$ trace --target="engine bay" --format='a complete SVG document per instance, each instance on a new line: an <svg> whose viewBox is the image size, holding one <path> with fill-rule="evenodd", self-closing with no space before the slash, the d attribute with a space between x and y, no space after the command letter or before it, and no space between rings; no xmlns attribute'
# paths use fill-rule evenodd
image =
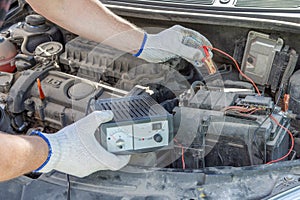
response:
<svg viewBox="0 0 300 200"><path fill-rule="evenodd" d="M0 61L0 130L12 134L27 134L36 129L49 133L53 133L78 120L95 110L112 110L115 115L121 110L125 112L125 118L137 127L135 132L129 134L125 129L128 124L121 124L115 116L114 121L119 128L115 130L110 127L105 131L100 131L99 142L109 150L115 153L121 150L129 150L133 153L132 166L172 168L177 169L203 169L207 167L226 166L240 167L257 165L297 159L300 153L295 146L299 141L300 93L298 54L291 40L286 41L280 36L251 30L242 40L232 41L235 45L233 58L221 50L222 46L215 46L213 59L217 70L213 74L204 67L198 68L180 58L173 59L165 63L157 64L148 63L116 49L71 34L48 22L41 16L35 14L26 16L25 21L19 22L1 31L0 50L3 54ZM146 106L144 98L150 98L154 103ZM148 111L154 106L159 107L160 112ZM142 110L147 113L148 118L144 120ZM119 107L121 99L126 107ZM103 103L108 102L117 102L109 105ZM208 39L214 44L214 37Z"/></svg>

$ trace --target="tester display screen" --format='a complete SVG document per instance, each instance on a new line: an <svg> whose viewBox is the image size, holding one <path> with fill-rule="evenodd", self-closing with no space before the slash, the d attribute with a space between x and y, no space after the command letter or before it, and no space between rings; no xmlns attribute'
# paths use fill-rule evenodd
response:
<svg viewBox="0 0 300 200"><path fill-rule="evenodd" d="M158 130L162 129L162 123L156 123L152 124L152 130Z"/></svg>

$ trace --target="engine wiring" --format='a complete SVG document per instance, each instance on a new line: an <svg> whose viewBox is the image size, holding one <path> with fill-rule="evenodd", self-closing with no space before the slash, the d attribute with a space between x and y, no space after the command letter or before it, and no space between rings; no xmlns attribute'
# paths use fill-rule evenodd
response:
<svg viewBox="0 0 300 200"><path fill-rule="evenodd" d="M250 108L239 106L229 106L222 110L225 112L225 113L229 111L232 111L242 116L248 117L259 111L263 111L265 109L261 108L258 108L254 107Z"/></svg>
<svg viewBox="0 0 300 200"><path fill-rule="evenodd" d="M240 106L228 106L230 107L226 107L224 110L225 112L229 110L237 111L243 113L248 113L249 115L253 114L258 111L261 110L263 110L263 108L258 108L252 107L254 108L248 108Z"/></svg>

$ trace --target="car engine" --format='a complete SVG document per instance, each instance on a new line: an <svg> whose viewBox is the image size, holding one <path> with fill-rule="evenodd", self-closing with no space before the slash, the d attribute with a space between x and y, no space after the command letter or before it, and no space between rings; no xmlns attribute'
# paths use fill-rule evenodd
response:
<svg viewBox="0 0 300 200"><path fill-rule="evenodd" d="M234 63L225 59L223 55L215 53L214 58L218 71L214 74L209 74L205 68L197 68L181 58L173 59L165 63L157 64L148 63L116 49L76 36L66 37L66 32L35 14L27 16L25 20L2 30L0 41L1 58L0 63L0 130L12 134L26 134L35 129L52 133L82 118L94 110L114 109L99 106L103 101L121 99L127 99L129 103L135 98L142 96L152 99L172 117L172 137L165 148L153 148L148 152L136 152L136 156L141 153L146 154L156 154L151 166L157 167L199 169L218 166L232 166L237 167L264 164L275 161L292 160L299 156L299 152L293 149L297 133L300 98L299 94L299 71L294 73L298 59L298 53L280 38L259 32L249 31L248 38L236 45L234 58L240 63L242 73L252 80L262 95L258 95L255 87L236 68ZM164 138L158 138L157 131L164 129L157 123L151 127L156 132L154 140L158 142ZM116 146L123 148L126 143L120 145L119 139ZM291 129L292 137L286 130ZM139 104L139 109L143 109L143 104ZM152 138L153 130L148 138Z"/></svg>

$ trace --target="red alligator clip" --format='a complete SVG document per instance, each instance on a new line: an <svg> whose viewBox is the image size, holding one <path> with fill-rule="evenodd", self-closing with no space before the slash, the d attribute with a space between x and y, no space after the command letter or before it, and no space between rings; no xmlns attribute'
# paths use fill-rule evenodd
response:
<svg viewBox="0 0 300 200"><path fill-rule="evenodd" d="M214 74L218 71L217 70L209 53L208 47L207 46L203 46L204 51L205 55L205 56L202 60L202 61L207 69L209 73L210 74Z"/></svg>

